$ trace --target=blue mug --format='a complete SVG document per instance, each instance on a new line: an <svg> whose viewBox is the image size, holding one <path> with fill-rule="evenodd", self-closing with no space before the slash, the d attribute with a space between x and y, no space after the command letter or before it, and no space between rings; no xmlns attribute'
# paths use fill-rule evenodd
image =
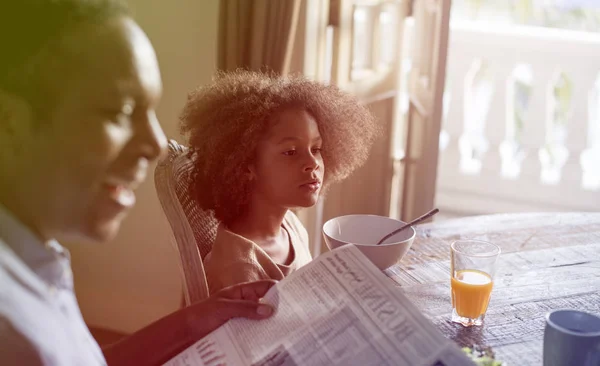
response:
<svg viewBox="0 0 600 366"><path fill-rule="evenodd" d="M543 366L600 366L600 317L585 312L573 310L556 310L546 314L546 325L544 334L543 357Z"/></svg>

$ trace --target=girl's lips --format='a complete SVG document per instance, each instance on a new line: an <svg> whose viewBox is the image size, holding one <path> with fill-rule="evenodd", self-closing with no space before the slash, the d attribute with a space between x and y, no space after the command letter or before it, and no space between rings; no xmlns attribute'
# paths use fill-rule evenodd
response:
<svg viewBox="0 0 600 366"><path fill-rule="evenodd" d="M319 190L321 186L321 183L318 181L313 181L315 182L307 183L301 185L301 188L307 189L312 192L315 192Z"/></svg>

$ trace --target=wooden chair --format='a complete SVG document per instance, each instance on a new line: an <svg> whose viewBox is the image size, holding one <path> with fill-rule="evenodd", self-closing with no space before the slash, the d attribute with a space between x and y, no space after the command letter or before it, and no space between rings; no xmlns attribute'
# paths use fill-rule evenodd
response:
<svg viewBox="0 0 600 366"><path fill-rule="evenodd" d="M215 240L218 224L212 211L201 209L190 194L189 190L193 165L193 160L188 151L187 147L180 145L176 140L170 140L168 146L168 154L158 164L155 170L154 181L160 203L172 230L181 262L184 291L184 302L186 306L209 297L209 293L202 261L210 251Z"/></svg>

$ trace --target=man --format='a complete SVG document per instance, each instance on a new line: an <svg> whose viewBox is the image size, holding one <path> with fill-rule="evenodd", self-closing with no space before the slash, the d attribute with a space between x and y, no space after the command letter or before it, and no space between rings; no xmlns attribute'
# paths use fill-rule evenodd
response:
<svg viewBox="0 0 600 366"><path fill-rule="evenodd" d="M207 300L167 316L107 349L101 351L85 326L74 295L68 252L57 243L66 240L101 242L114 238L126 213L135 203L135 189L145 178L149 164L163 153L167 141L154 112L161 95L161 81L155 53L147 37L119 3L109 0L19 0L0 2L0 216L0 365L103 365L142 365L162 363L233 317L241 316L258 319L268 317L273 309L258 301L273 283L269 281L246 284L226 289Z"/></svg>

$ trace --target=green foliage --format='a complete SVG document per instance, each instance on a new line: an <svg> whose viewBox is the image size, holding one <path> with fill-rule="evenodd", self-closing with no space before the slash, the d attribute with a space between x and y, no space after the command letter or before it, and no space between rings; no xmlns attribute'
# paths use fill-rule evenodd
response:
<svg viewBox="0 0 600 366"><path fill-rule="evenodd" d="M482 348L475 346L472 348L466 347L462 348L463 352L478 366L503 366L503 363L494 359L493 352L488 348Z"/></svg>

